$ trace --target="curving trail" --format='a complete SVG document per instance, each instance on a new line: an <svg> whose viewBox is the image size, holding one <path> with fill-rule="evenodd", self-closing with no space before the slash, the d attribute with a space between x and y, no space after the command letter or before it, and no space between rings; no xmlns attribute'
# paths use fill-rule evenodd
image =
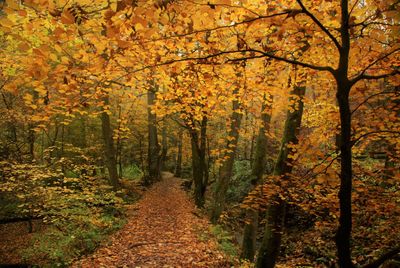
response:
<svg viewBox="0 0 400 268"><path fill-rule="evenodd" d="M131 209L127 224L122 229L112 236L108 244L100 248L92 255L75 263L73 267L91 268L96 267L135 267L139 268L156 267L231 267L224 254L218 251L216 242L212 240L206 241L199 239L199 235L208 230L208 221L195 215L195 208L185 192L180 187L180 180L166 172L162 181L157 183L145 193L142 199Z"/></svg>

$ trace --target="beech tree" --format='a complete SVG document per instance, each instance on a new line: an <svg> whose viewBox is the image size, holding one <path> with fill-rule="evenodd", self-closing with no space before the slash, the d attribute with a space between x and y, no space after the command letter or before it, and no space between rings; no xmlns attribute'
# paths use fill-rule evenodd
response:
<svg viewBox="0 0 400 268"><path fill-rule="evenodd" d="M309 204L315 201L329 210L324 220L339 221L335 238L339 267L352 267L366 261L352 255L352 236L353 224L361 225L352 214L373 213L381 209L375 204L366 205L370 199L375 200L381 183L364 179L381 177L360 159L380 149L385 158L383 185L392 185L396 190L399 143L398 97L399 85L399 1L351 0L300 0L270 1L192 0L80 1L9 0L0 2L0 54L3 59L0 63L1 159L5 159L4 172L9 180L1 190L13 189L29 207L32 216L36 207L23 200L37 201L44 191L30 192L29 181L21 179L22 184L12 182L13 173L6 170L12 161L30 164L32 174L39 173L35 161L43 165L51 164L63 174L46 173L46 178L66 177L71 168L85 170L107 167L111 184L118 187L117 161L122 175L123 163L140 162L142 171L147 171L146 184L160 180L160 159L166 155L165 136L161 153L157 125L163 120L164 133L171 131L169 119L187 132L179 135L180 139L190 139L190 145L178 140L177 176L185 168L191 168L195 203L199 207L208 206L206 191L214 181L217 189L211 199L214 223L228 206L226 196L233 186L234 166L240 161L234 157L241 150L239 141L249 142L249 127L241 124L244 114L256 122L251 127L254 132L259 128L252 171L253 183L264 189L275 181L264 176L265 157L272 154L266 139L276 140L282 132L287 95L287 79L296 80L294 74L286 72L290 67L302 71L303 84L295 90L307 88L305 116L305 130L311 142L296 145L295 128L285 127L281 151L274 170L275 176L284 176L279 189L272 187L273 203L264 197L256 206L268 206L266 232L257 263L261 266L273 267L277 258L285 204L279 193L283 190L289 200L319 216L324 213ZM249 242L249 251L242 255L252 260L257 215L248 210L252 221L246 227L244 242ZM375 267L398 252L396 248L369 264ZM390 200L396 193L382 195L389 208L395 209L395 201ZM274 114L266 114L270 97L274 98ZM371 251L391 242L386 238L370 247ZM105 95L120 100L120 111ZM301 110L288 111L288 125L290 116ZM77 154L85 165L77 165ZM86 175L78 172L82 183ZM232 66L246 66L238 71ZM18 164L16 170L26 170ZM358 238L366 234L357 231ZM88 142L94 141L93 149Z"/></svg>

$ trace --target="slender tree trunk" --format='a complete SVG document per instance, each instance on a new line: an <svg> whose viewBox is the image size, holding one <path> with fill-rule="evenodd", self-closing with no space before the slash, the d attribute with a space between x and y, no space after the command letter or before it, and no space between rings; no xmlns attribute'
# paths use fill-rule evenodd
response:
<svg viewBox="0 0 400 268"><path fill-rule="evenodd" d="M80 118L79 122L80 122L80 138L79 142L80 148L86 148L87 144L86 137L86 122L85 117L83 114Z"/></svg>
<svg viewBox="0 0 400 268"><path fill-rule="evenodd" d="M264 101L261 112L262 124L259 130L259 133L257 137L255 148L255 155L254 160L252 166L252 170L251 174L253 187L260 182L262 178L265 171L266 158L268 151L267 147L268 139L266 135L269 131L271 118L271 108L272 104L265 103L267 100L264 94ZM244 229L243 239L242 246L242 253L241 257L248 260L253 261L256 249L256 240L258 225L258 211L251 209L246 209L246 223Z"/></svg>
<svg viewBox="0 0 400 268"><path fill-rule="evenodd" d="M62 124L61 131L61 147L59 153L59 159L61 159L64 155L64 150L65 134L65 126L66 125ZM65 174L65 171L64 162L61 162L61 169L63 174Z"/></svg>
<svg viewBox="0 0 400 268"><path fill-rule="evenodd" d="M250 165L252 169L253 167L254 159L254 155L255 139L255 132L253 129L252 138L251 136L250 152L249 158L250 160Z"/></svg>
<svg viewBox="0 0 400 268"><path fill-rule="evenodd" d="M274 268L279 253L284 222L286 212L285 209L286 204L278 195L274 195L266 212L266 222L265 229L256 264L256 268ZM297 136L299 132L300 128L303 111L303 103L302 99L305 93L305 88L303 87L295 86L292 93L293 96L292 101L297 102L298 105L296 110L292 112L288 110L280 151L274 168L273 175L278 176L284 176L280 179L286 180L285 176L292 172L292 166L288 157L289 154L293 153L291 148L286 147L289 144L297 144L298 142Z"/></svg>
<svg viewBox="0 0 400 268"><path fill-rule="evenodd" d="M232 104L232 113L230 121L230 129L228 135L228 140L226 148L228 152L225 155L226 160L222 164L214 195L214 203L213 208L211 214L211 222L216 223L223 210L225 206L225 202L226 194L232 175L233 168L239 137L239 132L242 119L242 113L239 111L240 107L240 103L238 99L237 100L238 91L237 89L233 92L235 99Z"/></svg>
<svg viewBox="0 0 400 268"><path fill-rule="evenodd" d="M122 159L122 144L121 140L120 135L118 135L116 143L116 157L118 169L118 177L120 180L123 176ZM118 106L118 125L117 129L120 130L121 128L121 122L122 108L120 104Z"/></svg>
<svg viewBox="0 0 400 268"><path fill-rule="evenodd" d="M149 185L156 181L160 179L160 159L159 155L160 151L160 146L158 142L157 119L155 114L151 110L154 104L155 100L155 86L153 90L148 90L147 94L148 102L148 176L145 177L145 185Z"/></svg>
<svg viewBox="0 0 400 268"><path fill-rule="evenodd" d="M120 186L117 169L116 152L114 147L113 138L113 133L112 131L110 117L106 110L101 114L102 130L103 137L105 148L105 153L106 165L108 170L110 183L116 191ZM109 106L109 98L107 94L104 98L104 104Z"/></svg>
<svg viewBox="0 0 400 268"><path fill-rule="evenodd" d="M243 233L242 248L241 258L246 259L252 262L254 260L254 256L256 251L256 243L258 227L258 222L259 214L257 210L253 209L246 209L246 221Z"/></svg>
<svg viewBox="0 0 400 268"><path fill-rule="evenodd" d="M341 0L341 26L340 30L341 42L341 46L339 50L339 65L335 75L337 86L337 99L339 107L340 119L340 159L341 165L340 178L339 201L340 212L339 221L339 226L336 235L336 244L338 252L339 266L343 268L355 267L351 260L351 244L350 244L352 225L352 200L351 196L352 188L352 155L351 132L351 112L349 102L349 96L352 85L348 78L348 73L350 46L349 17L348 0Z"/></svg>
<svg viewBox="0 0 400 268"><path fill-rule="evenodd" d="M167 132L166 126L163 126L162 131L162 140L161 142L162 146L160 158L160 171L162 171L166 170L166 165L168 149Z"/></svg>
<svg viewBox="0 0 400 268"><path fill-rule="evenodd" d="M28 132L28 136L27 138L29 146L29 153L30 159L32 162L35 158L34 146L35 144L35 131L32 129L34 128L33 124L29 124L28 127L29 128Z"/></svg>
<svg viewBox="0 0 400 268"><path fill-rule="evenodd" d="M180 128L178 136L178 150L176 163L175 170L175 177L181 177L182 165L182 146L183 132Z"/></svg>
<svg viewBox="0 0 400 268"><path fill-rule="evenodd" d="M141 138L140 137L139 142L140 156L140 160L141 170L144 171L145 171L145 160L144 156L143 143Z"/></svg>
<svg viewBox="0 0 400 268"><path fill-rule="evenodd" d="M192 160L192 164L194 187L194 195L195 203L197 207L203 207L205 200L204 198L208 182L208 166L206 160L206 138L207 122L207 118L203 117L201 124L200 133L200 138L199 133L196 129L189 129L191 140Z"/></svg>
<svg viewBox="0 0 400 268"><path fill-rule="evenodd" d="M354 267L354 266L351 260L351 247L350 243L352 224L352 207L351 209L352 201L351 197L352 187L352 167L351 134L351 112L349 102L349 87L346 87L346 80L340 85L338 80L339 89L337 95L339 106L341 125L340 161L341 165L340 178L339 201L340 210L339 225L336 236L336 244L338 252L339 262L339 267L344 268Z"/></svg>
<svg viewBox="0 0 400 268"><path fill-rule="evenodd" d="M120 179L123 178L123 171L122 154L122 143L120 143L118 147L117 155L118 169L118 176Z"/></svg>

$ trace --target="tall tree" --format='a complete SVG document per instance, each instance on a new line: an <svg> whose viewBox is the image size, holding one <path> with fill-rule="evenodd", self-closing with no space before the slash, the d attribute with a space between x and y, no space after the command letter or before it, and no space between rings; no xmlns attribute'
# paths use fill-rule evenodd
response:
<svg viewBox="0 0 400 268"><path fill-rule="evenodd" d="M302 99L305 94L305 87L295 85L292 94L290 102L294 103L292 108L291 106L288 111L279 154L274 167L273 176L281 176L280 180L288 180L293 167L290 156L293 152L293 145L298 144L298 136L300 129L301 121L303 113L303 101ZM277 257L279 253L285 215L286 213L285 209L286 203L278 194L273 196L267 209L265 220L266 220L265 229L258 255L256 266L258 268L273 268L275 265Z"/></svg>
<svg viewBox="0 0 400 268"><path fill-rule="evenodd" d="M206 158L207 146L206 142L207 138L207 124L208 120L206 116L203 116L199 126L200 130L198 130L192 126L188 126L190 136L191 140L192 162L192 167L194 186L194 197L195 203L197 207L203 207L205 202L205 194L207 187L209 176L208 172L209 172L207 163Z"/></svg>
<svg viewBox="0 0 400 268"><path fill-rule="evenodd" d="M211 222L216 223L224 208L225 204L226 193L232 176L233 166L237 149L237 143L238 145L240 127L242 119L241 105L238 94L239 90L237 86L233 91L232 112L230 119L230 128L228 134L228 141L226 147L227 153L225 154L224 161L221 167L214 194L214 203L211 215Z"/></svg>
<svg viewBox="0 0 400 268"><path fill-rule="evenodd" d="M110 182L114 189L119 189L120 185L117 168L116 152L113 140L113 130L112 130L110 117L108 113L111 112L108 110L104 110L101 114L102 132L105 148L104 152L106 161L106 166L108 170ZM106 107L109 107L110 103L108 94L106 92L103 98L105 108Z"/></svg>
<svg viewBox="0 0 400 268"><path fill-rule="evenodd" d="M268 152L268 139L267 134L269 133L271 117L272 103L272 96L268 94L264 94L263 98L263 102L261 110L261 125L256 141L255 150L255 154L252 166L251 177L251 181L253 188L259 183L260 183L265 171L266 159ZM259 214L257 210L250 208L246 209L246 221L243 234L242 246L242 250L241 257L248 260L253 261L256 249L256 239L258 227L258 222Z"/></svg>
<svg viewBox="0 0 400 268"><path fill-rule="evenodd" d="M160 170L163 171L166 169L166 165L168 149L168 144L167 127L164 125L163 124L162 131L161 149L160 160Z"/></svg>
<svg viewBox="0 0 400 268"><path fill-rule="evenodd" d="M154 105L156 97L156 87L154 86L147 91L148 116L148 158L147 156L148 164L148 174L145 178L145 184L149 185L156 181L160 179L160 146L158 141L157 118L156 114L152 110L152 106Z"/></svg>
<svg viewBox="0 0 400 268"><path fill-rule="evenodd" d="M182 142L183 136L183 132L182 128L180 128L178 134L178 138L177 142L178 150L176 158L176 162L174 174L177 177L181 177L182 167L182 148L183 140Z"/></svg>

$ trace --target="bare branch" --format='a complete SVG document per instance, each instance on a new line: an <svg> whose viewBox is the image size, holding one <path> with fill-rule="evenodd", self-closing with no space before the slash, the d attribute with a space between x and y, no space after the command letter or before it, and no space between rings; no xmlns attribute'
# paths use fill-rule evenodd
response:
<svg viewBox="0 0 400 268"><path fill-rule="evenodd" d="M223 51L216 53L200 57L186 57L167 61L141 67L142 68L135 69L127 73L135 73L149 69L163 66L172 64L178 62L195 61L199 61L199 63L208 64L207 59L216 58L220 56L225 55L241 53L241 54L246 53L256 53L259 55L250 55L246 57L241 57L227 60L228 62L232 62L246 60L266 57L277 60L315 70L322 71L327 71L333 74L335 71L332 67L328 66L319 66L303 62L296 60L288 59L284 57L277 56L272 53L253 49L249 49L245 50L241 50ZM121 78L125 76L124 74Z"/></svg>
<svg viewBox="0 0 400 268"><path fill-rule="evenodd" d="M308 177L309 179L316 177L318 175L323 173L327 171L329 167L333 164L334 161L340 157L340 154L336 154L338 153L335 151L333 151L325 156L325 158L320 161L320 162L316 164L311 168L306 171L304 175L302 175L300 179L302 179L307 178L307 176L317 168L322 165L325 164L328 159L330 159L330 160L323 170L322 170L319 172L313 174L309 177ZM335 154L337 155L335 156L334 156Z"/></svg>
<svg viewBox="0 0 400 268"><path fill-rule="evenodd" d="M356 80L357 83L358 81L363 79L366 80L376 80L390 77L400 73L400 72L396 70L394 71L393 72L380 75L362 75L359 80Z"/></svg>
<svg viewBox="0 0 400 268"><path fill-rule="evenodd" d="M355 0L355 2L354 2L352 7L351 8L350 12L349 13L349 17L351 14L354 10L354 9L358 3L359 0Z"/></svg>
<svg viewBox="0 0 400 268"><path fill-rule="evenodd" d="M152 39L145 42L144 43L159 41L175 38L180 38L193 35L200 33L205 33L219 30L223 29L232 28L236 27L237 25L248 24L258 20L267 19L271 18L290 14L291 13L290 9L282 12L274 14L268 15L261 15L241 21L237 22L227 25L218 26L211 28L204 29L193 31L187 33L177 34L167 36L160 38Z"/></svg>
<svg viewBox="0 0 400 268"><path fill-rule="evenodd" d="M365 133L361 135L357 138L351 141L351 146L353 146L357 143L362 139L371 135L387 133L386 134L400 135L400 131L390 130L376 130L378 131L373 131L366 133Z"/></svg>
<svg viewBox="0 0 400 268"><path fill-rule="evenodd" d="M289 59L284 57L277 56L274 54L257 50L248 50L248 51L262 54L263 55L266 57L271 58L276 60L281 61L295 65L298 65L303 67L308 68L315 70L322 71L327 71L333 74L334 74L335 70L332 67L328 66L320 66L311 64L296 60Z"/></svg>
<svg viewBox="0 0 400 268"><path fill-rule="evenodd" d="M400 253L400 246L398 246L385 253L380 257L374 261L362 267L363 268L377 268L381 265L387 260L391 259Z"/></svg>
<svg viewBox="0 0 400 268"><path fill-rule="evenodd" d="M368 102L368 101L374 97L379 95L394 94L399 93L395 91L384 91L382 92L378 92L380 93L373 94L369 96L365 99L359 104L357 106L351 113L353 116L354 112L355 112L363 105Z"/></svg>
<svg viewBox="0 0 400 268"><path fill-rule="evenodd" d="M312 20L322 31L326 33L326 35L330 38L337 48L339 51L341 48L341 46L338 41L326 27L310 12L304 5L301 0L296 0L302 9L303 13L305 14L312 19Z"/></svg>
<svg viewBox="0 0 400 268"><path fill-rule="evenodd" d="M374 75L367 75L365 74L367 70L379 62L400 51L400 48L397 48L393 50L376 59L363 69L357 76L350 80L350 83L353 85L359 81L363 79L380 79L392 76L396 74L399 74L399 71L395 70L393 72L385 74L373 76Z"/></svg>

